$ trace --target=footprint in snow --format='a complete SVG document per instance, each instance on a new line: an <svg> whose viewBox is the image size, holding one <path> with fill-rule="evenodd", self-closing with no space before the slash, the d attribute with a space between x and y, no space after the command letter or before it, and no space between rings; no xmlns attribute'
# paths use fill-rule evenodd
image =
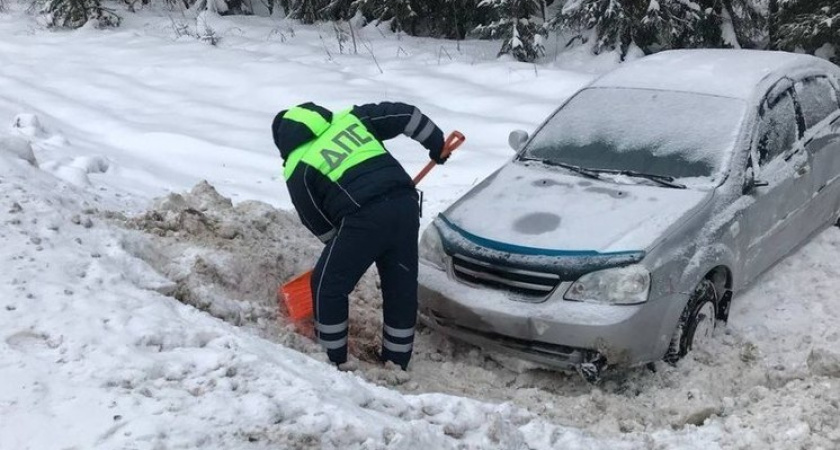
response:
<svg viewBox="0 0 840 450"><path fill-rule="evenodd" d="M60 343L55 341L45 334L31 331L20 331L9 336L4 340L11 348L25 353L49 350L57 348Z"/></svg>

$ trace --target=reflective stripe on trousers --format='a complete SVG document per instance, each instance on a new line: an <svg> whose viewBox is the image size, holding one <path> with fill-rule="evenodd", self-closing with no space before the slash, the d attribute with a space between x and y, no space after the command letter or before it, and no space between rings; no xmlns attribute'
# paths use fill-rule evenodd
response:
<svg viewBox="0 0 840 450"><path fill-rule="evenodd" d="M315 324L315 330L317 331L319 344L326 350L338 350L347 345L348 340L347 336L348 328L348 321L345 320L344 322L333 325L326 325L316 321Z"/></svg>
<svg viewBox="0 0 840 450"><path fill-rule="evenodd" d="M406 328L398 328L390 326L386 323L383 328L383 336L382 351L384 359L392 361L400 365L405 368L411 356L413 349L413 344L415 328L414 326Z"/></svg>

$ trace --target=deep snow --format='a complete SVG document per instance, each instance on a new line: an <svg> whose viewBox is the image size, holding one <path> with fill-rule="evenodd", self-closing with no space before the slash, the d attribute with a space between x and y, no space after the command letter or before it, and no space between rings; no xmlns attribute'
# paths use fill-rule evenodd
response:
<svg viewBox="0 0 840 450"><path fill-rule="evenodd" d="M350 374L330 368L320 350L275 313L275 284L311 265L321 245L306 235L289 208L268 126L274 111L310 99L331 107L393 98L415 103L445 128L463 130L469 141L451 161L424 180L427 200L424 223L469 187L507 161L506 134L512 128L532 129L560 102L593 76L559 67L598 71L612 62L561 53L556 64L534 66L494 59L494 44L407 38L372 28L361 29L359 55L341 54L330 27L305 27L275 19L208 17L223 41L215 48L187 37L175 38L170 18L148 14L129 16L122 30L47 32L19 13L0 14L0 211L3 268L0 288L0 448L825 448L840 447L840 353L837 349L840 296L840 230L830 229L772 270L734 303L729 326L719 330L712 348L697 352L677 365L610 374L599 386L453 342L423 329L409 373L370 364L370 351L378 345L380 323L375 273L368 274L352 297L351 339L358 368ZM411 172L421 168L426 154L404 138L388 145Z"/></svg>

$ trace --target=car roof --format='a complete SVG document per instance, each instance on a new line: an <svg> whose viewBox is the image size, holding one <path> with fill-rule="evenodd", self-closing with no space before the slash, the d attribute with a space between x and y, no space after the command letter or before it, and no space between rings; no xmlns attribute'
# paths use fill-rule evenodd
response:
<svg viewBox="0 0 840 450"><path fill-rule="evenodd" d="M811 69L837 73L837 67L822 59L809 55L775 51L722 49L706 49L702 50L675 50L662 52L641 58L605 74L592 83L590 87L608 87L670 90L744 99L751 99L755 94L758 87L765 84L766 80L774 81L786 75Z"/></svg>

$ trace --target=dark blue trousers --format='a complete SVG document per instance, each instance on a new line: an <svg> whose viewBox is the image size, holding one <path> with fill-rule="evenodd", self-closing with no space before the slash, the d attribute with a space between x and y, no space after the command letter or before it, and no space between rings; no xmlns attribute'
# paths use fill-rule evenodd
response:
<svg viewBox="0 0 840 450"><path fill-rule="evenodd" d="M356 213L346 216L341 222L336 234L327 244L313 272L312 283L316 335L333 363L340 364L347 360L348 314L348 296L369 267L375 263L380 277L383 300L383 316L384 320L382 358L400 365L405 370L411 358L417 314L417 297L419 206L414 191L408 191L365 205Z"/></svg>

